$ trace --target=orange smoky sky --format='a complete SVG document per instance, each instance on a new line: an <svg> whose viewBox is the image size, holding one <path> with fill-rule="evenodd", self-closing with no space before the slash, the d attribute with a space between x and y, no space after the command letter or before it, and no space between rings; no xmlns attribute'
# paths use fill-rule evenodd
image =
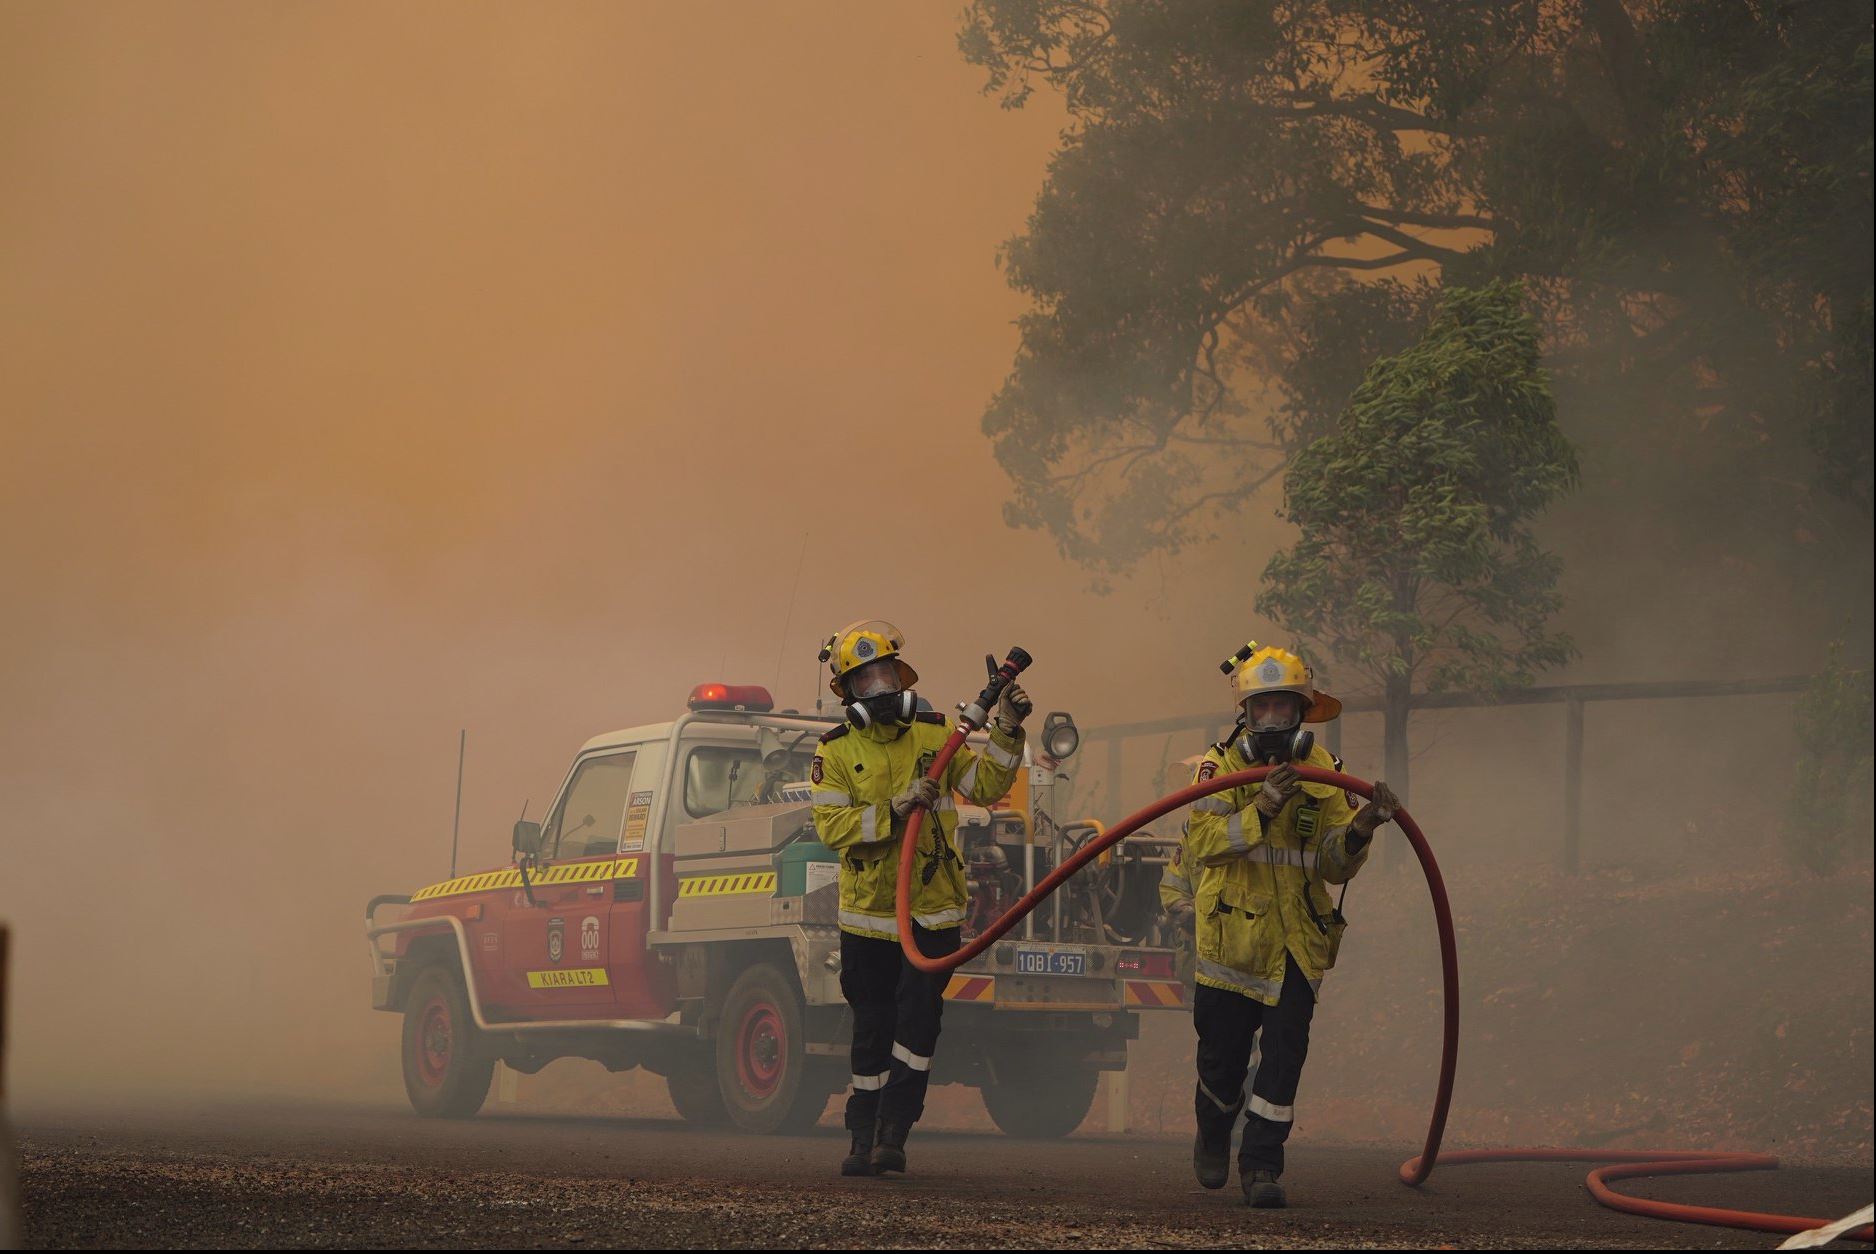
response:
<svg viewBox="0 0 1876 1254"><path fill-rule="evenodd" d="M1012 360L1022 302L996 267L996 246L1022 229L1065 118L1052 95L1004 112L955 50L956 4L36 4L0 4L0 918L14 927L8 1091L22 1103L289 1090L399 1101L396 1016L372 1013L359 913L372 894L411 891L448 871L458 729L468 729L461 867L503 864L522 803L540 816L577 745L600 731L670 718L701 680L765 683L797 707L821 693L818 641L856 617L892 618L940 709L978 687L982 653L1027 646L1037 704L1099 724L1224 706L1216 659L1265 625L1250 612L1258 571L1283 536L1269 492L1218 525L1230 536L1147 562L1103 596L1041 536L1002 524L1008 488L978 421ZM1590 715L1585 855L1693 866L1719 830L1774 833L1783 782L1754 787L1757 745L1790 729L1788 706L1661 704ZM1787 641L1789 605L1735 596L1731 572L1668 559L1643 536L1573 548L1565 588L1588 679L1755 676L1811 666ZM1551 709L1417 717L1414 807L1458 866L1471 855L1543 863L1557 839L1562 722ZM1380 755L1374 718L1348 729L1349 769L1372 779ZM1141 745L1135 780L1202 745L1168 736ZM1867 945L1848 986L1869 988Z"/></svg>
<svg viewBox="0 0 1876 1254"><path fill-rule="evenodd" d="M0 626L0 915L16 927L13 1086L27 1098L121 1085L352 1083L354 1056L383 1069L395 1020L370 1014L357 913L370 893L407 890L446 870L457 730L469 730L463 865L504 860L507 825L527 798L539 813L576 745L599 730L666 718L704 678L772 683L785 704L815 699L817 640L856 616L894 618L940 705L975 687L981 653L1021 643L1037 654L1036 698L1097 720L1185 710L1216 697L1212 659L1252 628L1248 582L1192 579L1189 558L1156 562L1103 598L1039 536L1002 525L1006 485L977 421L1010 361L1020 303L995 266L996 245L1021 229L1063 118L1053 100L1001 111L956 52L953 5L227 5L8 5L0 11L0 562L9 607Z"/></svg>

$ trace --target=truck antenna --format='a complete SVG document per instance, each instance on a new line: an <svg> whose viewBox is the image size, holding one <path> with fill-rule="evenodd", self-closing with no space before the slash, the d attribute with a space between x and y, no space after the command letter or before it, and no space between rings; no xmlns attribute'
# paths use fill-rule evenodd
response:
<svg viewBox="0 0 1876 1254"><path fill-rule="evenodd" d="M772 687L779 688L786 652L789 631L792 624L792 616L799 590L801 574L804 564L809 532L804 529L789 601L778 647L778 657Z"/></svg>
<svg viewBox="0 0 1876 1254"><path fill-rule="evenodd" d="M455 879L457 865L464 764L466 749L466 728L459 730L459 751L458 774L456 785L455 810L452 828L452 846L450 870L450 878Z"/></svg>

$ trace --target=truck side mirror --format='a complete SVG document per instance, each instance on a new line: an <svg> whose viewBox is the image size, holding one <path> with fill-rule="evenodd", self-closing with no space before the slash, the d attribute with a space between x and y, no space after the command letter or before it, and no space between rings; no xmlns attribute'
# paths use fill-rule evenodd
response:
<svg viewBox="0 0 1876 1254"><path fill-rule="evenodd" d="M542 827L538 821L520 820L513 825L512 846L517 854L528 857L535 857L539 855L542 839Z"/></svg>

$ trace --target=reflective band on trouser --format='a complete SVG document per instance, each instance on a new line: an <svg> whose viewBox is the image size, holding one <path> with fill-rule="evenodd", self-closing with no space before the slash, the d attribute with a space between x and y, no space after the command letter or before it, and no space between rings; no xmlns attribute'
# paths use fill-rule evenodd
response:
<svg viewBox="0 0 1876 1254"><path fill-rule="evenodd" d="M881 1089L890 1077L890 1071L872 1075L852 1075L852 1087L859 1091L873 1091Z"/></svg>
<svg viewBox="0 0 1876 1254"><path fill-rule="evenodd" d="M932 1061L930 1057L916 1054L902 1044L895 1042L891 1051L892 1056L902 1062L908 1067L916 1071L924 1072L930 1069Z"/></svg>
<svg viewBox="0 0 1876 1254"><path fill-rule="evenodd" d="M1281 982L1258 977L1200 957L1197 962L1197 974L1226 984L1234 988L1250 990L1262 996L1267 996L1274 1001L1281 994Z"/></svg>
<svg viewBox="0 0 1876 1254"><path fill-rule="evenodd" d="M875 916L845 909L840 909L837 915L837 923L844 928L850 928L882 934L895 939L898 937L896 916Z"/></svg>
<svg viewBox="0 0 1876 1254"><path fill-rule="evenodd" d="M822 805L846 807L852 807L853 801L850 794L844 791L828 790L814 790L811 794L811 803L815 805Z"/></svg>
<svg viewBox="0 0 1876 1254"><path fill-rule="evenodd" d="M929 914L913 914L913 920L917 925L928 930L935 930L955 926L961 923L967 913L963 907L955 907Z"/></svg>
<svg viewBox="0 0 1876 1254"><path fill-rule="evenodd" d="M1293 1121L1293 1106L1274 1104L1252 1093L1249 1098L1249 1105L1252 1113L1273 1122L1289 1123Z"/></svg>
<svg viewBox="0 0 1876 1254"><path fill-rule="evenodd" d="M1228 1115L1235 1115L1244 1103L1242 1094L1236 1103L1228 1105L1220 1100L1201 1079L1198 1083L1199 1090L1222 1112Z"/></svg>
<svg viewBox="0 0 1876 1254"><path fill-rule="evenodd" d="M976 785L978 763L974 758L968 768L959 775L953 786L955 791L971 795Z"/></svg>
<svg viewBox="0 0 1876 1254"><path fill-rule="evenodd" d="M993 741L985 746L983 752L990 760L1000 766L1007 768L1015 767L1020 761L1020 755L1016 753L1003 749Z"/></svg>

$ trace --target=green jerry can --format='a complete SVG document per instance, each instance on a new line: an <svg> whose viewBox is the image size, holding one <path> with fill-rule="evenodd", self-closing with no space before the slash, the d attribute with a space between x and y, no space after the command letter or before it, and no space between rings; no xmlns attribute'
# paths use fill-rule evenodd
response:
<svg viewBox="0 0 1876 1254"><path fill-rule="evenodd" d="M777 880L776 897L801 896L824 885L836 882L838 877L838 855L819 841L810 831L785 846L775 857Z"/></svg>

